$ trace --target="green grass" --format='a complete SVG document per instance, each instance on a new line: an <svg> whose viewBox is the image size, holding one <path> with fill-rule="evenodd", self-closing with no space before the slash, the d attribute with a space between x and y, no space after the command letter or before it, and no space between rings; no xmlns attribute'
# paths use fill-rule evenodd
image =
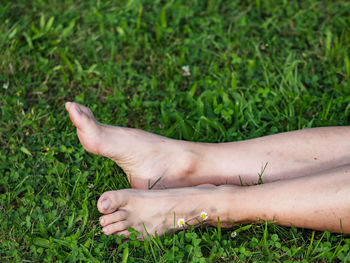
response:
<svg viewBox="0 0 350 263"><path fill-rule="evenodd" d="M126 188L128 184L122 172L112 161L86 153L80 144L64 107L64 102L70 100L80 102L92 108L98 120L105 123L139 128L174 138L196 141L219 142L239 140L303 128L333 125L349 125L350 109L350 8L348 1L274 1L270 0L242 1L194 1L142 1L138 0L120 1L45 1L5 0L0 3L0 204L0 262L259 262L263 261L310 262L350 261L349 250L350 238L344 235L281 227L271 224L256 224L228 229L213 228L182 231L175 235L139 242L133 233L129 242L124 242L117 236L103 236L98 222L97 199L104 191ZM184 76L181 68L187 64L192 76Z"/></svg>

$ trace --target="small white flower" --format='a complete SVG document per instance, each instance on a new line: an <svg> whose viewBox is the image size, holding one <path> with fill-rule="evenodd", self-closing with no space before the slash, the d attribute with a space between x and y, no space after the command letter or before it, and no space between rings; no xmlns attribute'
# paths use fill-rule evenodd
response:
<svg viewBox="0 0 350 263"><path fill-rule="evenodd" d="M180 218L179 220L178 218L177 225L180 227L184 227L185 223L185 219L184 218Z"/></svg>
<svg viewBox="0 0 350 263"><path fill-rule="evenodd" d="M188 65L184 65L186 66L182 66L183 76L191 76L191 74L190 69Z"/></svg>
<svg viewBox="0 0 350 263"><path fill-rule="evenodd" d="M8 89L9 83L8 82L6 83L3 84L3 89Z"/></svg>
<svg viewBox="0 0 350 263"><path fill-rule="evenodd" d="M207 213L203 211L204 212L201 212L200 216L203 221L207 219L208 218L208 214Z"/></svg>
<svg viewBox="0 0 350 263"><path fill-rule="evenodd" d="M237 232L235 231L231 233L231 237L234 238L237 236Z"/></svg>

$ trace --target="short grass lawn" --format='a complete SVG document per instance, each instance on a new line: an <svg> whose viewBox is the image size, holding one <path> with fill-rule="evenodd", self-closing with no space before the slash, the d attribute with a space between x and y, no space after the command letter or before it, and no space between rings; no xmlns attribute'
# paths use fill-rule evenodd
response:
<svg viewBox="0 0 350 263"><path fill-rule="evenodd" d="M346 235L277 226L271 223L246 225L238 225L234 229L208 228L189 229L172 236L157 237L141 243L134 232L128 242L124 242L117 236L104 236L97 220L100 215L96 207L97 198L105 191L128 188L128 183L121 169L110 160L87 153L80 144L64 106L66 100L76 101L92 108L99 121L113 125L135 127L174 138L194 141L221 142L240 140L304 128L334 125L350 125L350 1L315 1L257 0L253 1L193 0L148 1L134 0L106 1L54 0L50 1L2 0L0 6L0 262L258 262L265 261L288 262L325 262L350 261L349 250L350 238Z"/></svg>

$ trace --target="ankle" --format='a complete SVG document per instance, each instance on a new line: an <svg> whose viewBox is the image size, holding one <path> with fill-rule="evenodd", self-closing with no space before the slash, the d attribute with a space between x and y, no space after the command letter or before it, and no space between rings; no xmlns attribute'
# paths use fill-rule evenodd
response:
<svg viewBox="0 0 350 263"><path fill-rule="evenodd" d="M175 151L176 156L174 157L178 159L177 166L178 164L182 168L182 172L181 177L183 177L189 184L189 186L195 186L201 184L203 184L197 179L200 179L200 174L202 163L202 154L201 152L196 150L195 143L189 142L181 142L185 144L181 146L181 147L179 151Z"/></svg>
<svg viewBox="0 0 350 263"><path fill-rule="evenodd" d="M188 169L188 175L190 180L189 182L191 186L203 185L204 184L221 185L222 183L218 175L217 166L213 167L213 160L210 155L211 153L211 148L206 146L208 145L204 143L190 142L185 142L188 144L184 148L186 157L184 157L188 159L188 167L192 169Z"/></svg>
<svg viewBox="0 0 350 263"><path fill-rule="evenodd" d="M238 224L250 222L250 217L249 210L246 209L247 202L246 187L231 185L223 185L214 188L213 196L209 199L214 200L215 204L216 211L214 214L216 222L218 221L218 218L220 218L220 222L223 227L231 227Z"/></svg>

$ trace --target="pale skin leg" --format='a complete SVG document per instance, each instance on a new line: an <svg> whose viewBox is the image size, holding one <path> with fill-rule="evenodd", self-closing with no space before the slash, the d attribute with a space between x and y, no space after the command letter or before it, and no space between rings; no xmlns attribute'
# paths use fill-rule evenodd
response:
<svg viewBox="0 0 350 263"><path fill-rule="evenodd" d="M218 144L205 144L173 140L138 130L125 128L107 126L97 123L89 109L69 102L66 107L77 130L80 141L88 151L111 158L123 168L134 188L146 188L147 182L162 178L158 188L166 188L198 185L203 184L252 184L257 182L257 174L265 163L269 163L263 178L265 184L246 187L231 186L182 188L158 191L123 190L104 193L98 203L98 210L105 215L100 220L106 234L114 233L128 235L127 228L132 227L141 232L144 224L151 235L172 229L177 215L186 219L196 217L202 210L209 213L208 223L215 225L217 216L221 218L223 225L229 227L234 223L245 222L270 221L280 225L302 227L346 233L350 233L349 197L350 189L349 172L350 140L349 127L339 127L317 128L274 135L246 141ZM110 204L109 208L104 208L107 199ZM190 224L198 224L192 220Z"/></svg>
<svg viewBox="0 0 350 263"><path fill-rule="evenodd" d="M280 225L307 228L324 231L325 230L342 233L350 234L350 165L345 166L311 175L266 184L243 188L242 198L246 198L246 203L244 208L249 214L248 221L256 222L260 220L273 222Z"/></svg>
<svg viewBox="0 0 350 263"><path fill-rule="evenodd" d="M89 109L76 103L67 103L66 107L73 122L77 128L77 133L82 144L87 151L105 156L115 161L125 172L133 188L146 189L160 178L154 189L194 186L204 184L222 185L223 184L249 185L258 183L258 174L267 163L262 179L265 183L296 177L303 176L344 165L350 163L350 127L329 127L308 129L278 134L245 141L225 143L200 143L175 140L135 129L109 126L98 123Z"/></svg>
<svg viewBox="0 0 350 263"><path fill-rule="evenodd" d="M128 236L127 228L132 227L141 233L141 235L145 235L144 225L150 235L173 231L174 223L180 218L188 219L194 217L199 220L190 220L189 225L198 225L201 221L199 214L203 211L207 212L208 218L205 222L212 225L216 225L218 216L223 227L231 227L237 223L245 223L267 221L280 225L307 228L324 231L324 230L350 234L350 165L308 176L294 178L266 184L245 187L235 186L193 187L151 191L131 189L107 192L102 195L98 202L98 210L105 215L99 219L106 235L115 234ZM181 229L175 223L175 230Z"/></svg>
<svg viewBox="0 0 350 263"><path fill-rule="evenodd" d="M240 176L245 184L256 184L258 180L257 171L260 172L263 166L267 164L262 180L266 183L279 180L303 176L342 166L350 163L350 127L322 127L295 131L277 134L244 141L216 144L198 144L196 148L205 155L201 157L202 162L198 171L201 176L197 177L199 183L204 182L206 177L212 178L216 170L218 176L214 176L216 185L227 184L240 184ZM209 169L210 166L215 169Z"/></svg>

